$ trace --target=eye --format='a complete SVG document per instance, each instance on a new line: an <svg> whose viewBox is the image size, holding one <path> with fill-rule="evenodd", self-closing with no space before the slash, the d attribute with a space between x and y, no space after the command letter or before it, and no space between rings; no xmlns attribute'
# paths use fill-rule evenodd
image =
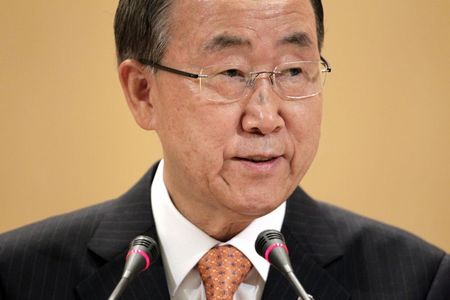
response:
<svg viewBox="0 0 450 300"><path fill-rule="evenodd" d="M235 77L239 76L243 77L243 72L237 69L230 69L226 70L222 72L221 71L221 75L223 75L229 77Z"/></svg>
<svg viewBox="0 0 450 300"><path fill-rule="evenodd" d="M303 73L303 70L301 68L297 67L298 68L290 68L285 71L285 74L292 77L295 76L297 76Z"/></svg>

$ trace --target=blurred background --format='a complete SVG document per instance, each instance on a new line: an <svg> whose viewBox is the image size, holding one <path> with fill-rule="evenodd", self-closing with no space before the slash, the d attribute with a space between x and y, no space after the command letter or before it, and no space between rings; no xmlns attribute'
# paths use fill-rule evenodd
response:
<svg viewBox="0 0 450 300"><path fill-rule="evenodd" d="M325 11L326 40L323 54L334 67L326 83L321 147L313 166L301 184L312 196L410 231L450 252L450 71L450 2L446 0L421 1L417 0L377 1L323 0ZM136 126L127 108L117 79L112 24L117 1L106 0L88 1L48 0L44 1L1 1L0 9L0 232L116 197L126 191L162 154L155 133L145 132Z"/></svg>

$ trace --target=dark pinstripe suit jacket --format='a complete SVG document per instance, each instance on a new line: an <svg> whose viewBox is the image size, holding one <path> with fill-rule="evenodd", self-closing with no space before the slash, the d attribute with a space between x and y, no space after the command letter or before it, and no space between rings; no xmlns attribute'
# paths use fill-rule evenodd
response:
<svg viewBox="0 0 450 300"><path fill-rule="evenodd" d="M444 252L403 231L375 222L309 198L300 188L287 201L287 212L282 230L286 238L295 271L306 290L318 300L333 299L409 299L450 299L450 258ZM150 204L150 188L155 170L154 166L132 189L118 199L65 215L56 217L7 233L0 236L0 299L107 299L120 277L124 263L124 256L130 241L139 234L157 237ZM123 299L169 299L163 266L160 259L147 271L139 275L126 290ZM265 299L297 299L284 279L275 271L271 269L263 297Z"/></svg>

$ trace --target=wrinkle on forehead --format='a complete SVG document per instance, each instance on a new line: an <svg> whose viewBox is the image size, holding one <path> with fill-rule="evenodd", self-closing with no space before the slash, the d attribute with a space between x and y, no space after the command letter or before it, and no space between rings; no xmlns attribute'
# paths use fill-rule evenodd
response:
<svg viewBox="0 0 450 300"><path fill-rule="evenodd" d="M204 61L204 55L211 54L232 49L256 51L256 49L290 45L296 47L314 49L316 44L315 21L313 9L309 0L191 0L187 1L177 0L171 16L175 21L171 30L173 34L171 44L175 48L167 47L168 51L175 50L174 56L178 58L183 51L190 60Z"/></svg>
<svg viewBox="0 0 450 300"><path fill-rule="evenodd" d="M204 51L213 52L217 52L224 49L228 48L237 47L243 47L252 48L252 44L249 39L236 35L224 33L220 33L212 38L213 39L206 41L203 47L202 47ZM301 48L309 47L313 46L313 42L307 33L303 32L294 32L278 40L277 45L293 45L297 46Z"/></svg>
<svg viewBox="0 0 450 300"><path fill-rule="evenodd" d="M207 29L209 24L219 21L227 22L239 15L246 15L246 19L263 20L275 19L281 16L284 20L288 16L294 14L301 14L295 18L303 18L303 16L314 12L310 0L204 0L188 1L180 0L176 2L174 11L178 12L171 16L179 20L180 15L192 15L188 22L175 22L184 27L195 23L199 24Z"/></svg>

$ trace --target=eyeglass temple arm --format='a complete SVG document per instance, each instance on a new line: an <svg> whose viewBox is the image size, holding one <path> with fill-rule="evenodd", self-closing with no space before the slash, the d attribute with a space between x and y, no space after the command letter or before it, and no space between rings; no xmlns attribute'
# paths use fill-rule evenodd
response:
<svg viewBox="0 0 450 300"><path fill-rule="evenodd" d="M322 56L320 56L321 61L325 64L326 70L326 72L331 72L332 70L332 69L330 65L326 59Z"/></svg>
<svg viewBox="0 0 450 300"><path fill-rule="evenodd" d="M142 64L150 66L155 68L158 69L173 73L192 78L203 78L208 76L202 74L198 74L187 72L180 70L161 65L150 60L140 59L139 58L139 62Z"/></svg>

